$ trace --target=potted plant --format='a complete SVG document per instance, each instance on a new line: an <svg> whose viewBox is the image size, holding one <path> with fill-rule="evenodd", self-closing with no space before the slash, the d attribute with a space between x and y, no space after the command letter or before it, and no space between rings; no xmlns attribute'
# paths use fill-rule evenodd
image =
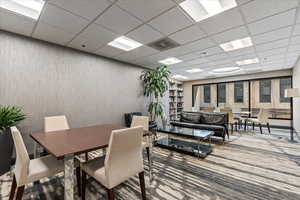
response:
<svg viewBox="0 0 300 200"><path fill-rule="evenodd" d="M25 114L23 114L22 109L18 107L12 106L1 106L0 104L0 156L1 160L0 165L0 175L4 174L10 170L10 167L13 149L13 141L11 133L10 127L15 126L21 121L25 119Z"/></svg>
<svg viewBox="0 0 300 200"><path fill-rule="evenodd" d="M164 106L161 100L161 99L164 95L164 94L168 89L168 84L170 72L167 66L160 66L155 69L156 70L151 70L143 71L140 77L141 80L143 81L144 93L145 96L150 98L150 102L148 106L148 111L150 115L150 121L155 122L157 117L159 117L163 120L165 120Z"/></svg>

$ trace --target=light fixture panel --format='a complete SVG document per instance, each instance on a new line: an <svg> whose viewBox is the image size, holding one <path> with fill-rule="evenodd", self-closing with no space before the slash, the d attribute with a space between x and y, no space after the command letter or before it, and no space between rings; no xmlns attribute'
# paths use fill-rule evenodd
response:
<svg viewBox="0 0 300 200"><path fill-rule="evenodd" d="M258 58L254 58L252 59L248 59L240 61L236 61L236 64L240 66L245 65L254 64L259 63L259 59Z"/></svg>
<svg viewBox="0 0 300 200"><path fill-rule="evenodd" d="M162 64L169 65L176 64L181 62L183 61L179 59L174 57L171 57L167 58L163 60L157 61Z"/></svg>
<svg viewBox="0 0 300 200"><path fill-rule="evenodd" d="M186 0L182 2L181 1L180 6L194 21L198 22L230 9L236 7L237 5L236 0Z"/></svg>
<svg viewBox="0 0 300 200"><path fill-rule="evenodd" d="M204 71L203 70L199 68L195 68L187 70L186 71L186 72L191 73L196 73Z"/></svg>
<svg viewBox="0 0 300 200"><path fill-rule="evenodd" d="M121 50L128 51L135 49L143 45L143 44L140 43L127 37L123 36L122 36L120 37L119 37L115 39L109 43L107 44L110 46L121 49Z"/></svg>
<svg viewBox="0 0 300 200"><path fill-rule="evenodd" d="M215 69L209 72L211 74L216 74L214 75L221 74L226 74L239 72L241 69L240 67L225 67L221 68Z"/></svg>
<svg viewBox="0 0 300 200"><path fill-rule="evenodd" d="M182 75L176 74L172 76L172 78L177 79L188 79L188 77Z"/></svg>
<svg viewBox="0 0 300 200"><path fill-rule="evenodd" d="M221 44L220 45L220 46L225 52L232 51L248 47L253 46L252 40L251 37L247 37L245 38L239 39L228 42Z"/></svg>
<svg viewBox="0 0 300 200"><path fill-rule="evenodd" d="M33 19L36 20L38 19L44 6L45 2L44 0L0 0L0 7L8 10Z"/></svg>

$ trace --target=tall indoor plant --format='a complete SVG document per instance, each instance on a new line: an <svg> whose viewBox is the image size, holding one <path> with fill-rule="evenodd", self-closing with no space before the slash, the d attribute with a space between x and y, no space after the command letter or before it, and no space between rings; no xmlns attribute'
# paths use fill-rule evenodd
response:
<svg viewBox="0 0 300 200"><path fill-rule="evenodd" d="M13 149L13 142L10 127L15 126L21 121L25 119L25 114L23 114L22 109L18 107L12 106L1 106L0 104L0 156L1 160L0 165L0 175L4 174L10 170L10 167Z"/></svg>
<svg viewBox="0 0 300 200"><path fill-rule="evenodd" d="M143 82L144 90L144 94L145 96L150 98L150 102L148 106L148 111L150 114L150 120L154 122L156 119L156 117L160 117L163 121L164 120L165 114L164 110L164 106L161 100L161 99L164 95L164 94L168 89L168 84L170 72L167 66L160 66L155 69L156 70L151 70L143 71L140 77L140 78Z"/></svg>

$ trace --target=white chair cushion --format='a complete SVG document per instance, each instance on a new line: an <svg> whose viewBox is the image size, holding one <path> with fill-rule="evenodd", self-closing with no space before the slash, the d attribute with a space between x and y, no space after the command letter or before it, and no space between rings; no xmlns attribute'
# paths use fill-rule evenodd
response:
<svg viewBox="0 0 300 200"><path fill-rule="evenodd" d="M58 160L54 157L50 155L46 156L38 158L31 160L30 161L29 165L27 183L28 183L36 181L42 178L52 176L56 174L64 171L64 164L63 160Z"/></svg>
<svg viewBox="0 0 300 200"><path fill-rule="evenodd" d="M260 121L256 118L249 118L248 121L256 123L260 123Z"/></svg>
<svg viewBox="0 0 300 200"><path fill-rule="evenodd" d="M103 185L108 188L108 184L107 179L105 175L105 170L104 166L105 156L103 156L94 159L90 161L84 162L86 163L81 163L81 169L83 170L89 175L93 177Z"/></svg>

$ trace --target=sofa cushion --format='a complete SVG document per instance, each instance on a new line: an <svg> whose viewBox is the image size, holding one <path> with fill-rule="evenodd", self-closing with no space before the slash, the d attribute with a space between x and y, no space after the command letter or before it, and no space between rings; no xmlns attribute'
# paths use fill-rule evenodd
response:
<svg viewBox="0 0 300 200"><path fill-rule="evenodd" d="M192 113L182 112L180 116L180 120L181 122L196 123L196 124L200 123L200 114L198 113Z"/></svg>
<svg viewBox="0 0 300 200"><path fill-rule="evenodd" d="M199 112L201 113L200 118L201 123L207 124L222 125L227 124L227 118L228 120L227 113L213 113Z"/></svg>

